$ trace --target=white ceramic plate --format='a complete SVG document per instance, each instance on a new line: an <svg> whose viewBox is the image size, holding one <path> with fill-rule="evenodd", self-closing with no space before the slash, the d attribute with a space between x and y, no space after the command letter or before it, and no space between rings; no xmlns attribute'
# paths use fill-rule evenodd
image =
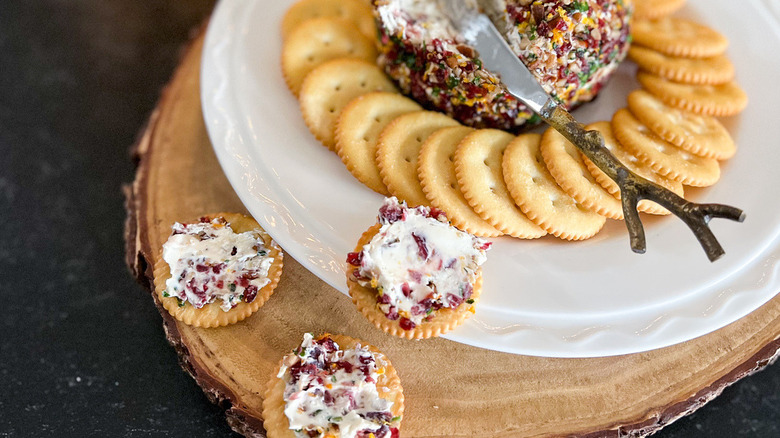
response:
<svg viewBox="0 0 780 438"><path fill-rule="evenodd" d="M678 218L643 217L649 246L645 255L632 254L622 222L611 221L595 238L582 242L564 242L548 236L535 242L498 238L484 267L484 291L476 315L446 338L489 349L522 354L562 357L589 357L631 353L668 346L703 335L739 319L772 298L780 288L778 265L780 233L780 124L776 116L780 98L777 76L780 72L780 9L770 1L690 0L682 13L725 32L731 42L729 53L737 68L738 80L750 97L750 107L740 116L726 121L740 148L735 158L722 164L722 179L712 188L689 191L686 196L696 201L726 203L745 209L748 218L744 224L717 219L710 225L728 253L716 263L710 263L692 234ZM240 198L263 227L300 263L338 290L346 293L344 260L362 232L373 223L382 198L353 179L335 154L320 145L304 126L295 97L287 90L280 69L280 21L291 1L221 0L209 25L203 57L201 87L205 121L219 161ZM578 109L574 115L584 123L607 119L623 104L628 91L637 87L631 65L624 64L597 101Z"/></svg>

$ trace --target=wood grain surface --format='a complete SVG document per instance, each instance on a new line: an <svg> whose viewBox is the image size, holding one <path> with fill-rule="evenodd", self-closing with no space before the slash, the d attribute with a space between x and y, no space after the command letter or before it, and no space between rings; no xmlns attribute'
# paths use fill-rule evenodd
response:
<svg viewBox="0 0 780 438"><path fill-rule="evenodd" d="M288 256L279 288L260 311L241 323L219 329L195 329L173 320L159 305L170 343L177 349L182 364L212 400L225 408L228 421L235 430L247 436L262 436L262 395L271 372L281 356L301 342L303 332L344 334L364 340L382 349L396 366L406 394L406 412L401 429L404 437L477 437L644 436L705 404L733 382L774 362L780 350L780 296L748 316L711 334L679 345L644 353L605 358L579 359L558 359L513 355L485 350L440 339L415 341L393 338L376 329L359 314L348 297L334 290ZM198 78L203 37L193 42L152 116L134 152L138 165L136 180L127 190L127 262L138 279L147 287L152 282L151 270L173 222L216 211L247 212L226 179L212 150L202 118Z"/></svg>

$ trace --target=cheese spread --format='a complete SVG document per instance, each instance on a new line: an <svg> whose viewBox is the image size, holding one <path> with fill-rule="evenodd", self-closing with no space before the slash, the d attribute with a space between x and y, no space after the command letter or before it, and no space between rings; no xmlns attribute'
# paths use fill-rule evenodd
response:
<svg viewBox="0 0 780 438"><path fill-rule="evenodd" d="M171 276L166 282L166 289L163 295L177 298L182 306L189 302L197 309L213 302L219 302L221 309L226 312L242 301L250 303L255 299L259 290L271 281L267 276L274 259L268 255L271 251L266 247L260 229L236 234L224 218L202 218L200 222L189 224L177 223L173 225L171 235L163 246L163 259L170 265Z"/></svg>
<svg viewBox="0 0 780 438"><path fill-rule="evenodd" d="M277 377L285 380L284 400L285 404L284 412L296 437L302 437L381 438L398 438L398 428L394 426L399 419L392 416L391 409L393 403L380 397L377 382L379 376L385 372L386 363L367 348L357 345L353 348L343 349L328 336L316 341L307 332L301 345L284 359Z"/></svg>

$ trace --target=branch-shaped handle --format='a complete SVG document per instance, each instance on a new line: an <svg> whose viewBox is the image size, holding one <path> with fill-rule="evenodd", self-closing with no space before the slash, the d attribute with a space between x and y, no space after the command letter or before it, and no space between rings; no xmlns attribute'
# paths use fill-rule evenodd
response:
<svg viewBox="0 0 780 438"><path fill-rule="evenodd" d="M625 222L629 233L631 247L634 252L644 253L646 249L645 233L637 209L640 200L645 199L653 201L666 208L685 222L702 246L711 262L721 257L725 252L707 224L713 218L725 218L740 222L744 222L745 216L743 211L734 207L718 204L699 204L690 202L670 191L634 173L614 157L604 145L603 135L596 131L588 131L565 110L550 99L540 112L540 116L552 127L563 135L608 176L619 185Z"/></svg>

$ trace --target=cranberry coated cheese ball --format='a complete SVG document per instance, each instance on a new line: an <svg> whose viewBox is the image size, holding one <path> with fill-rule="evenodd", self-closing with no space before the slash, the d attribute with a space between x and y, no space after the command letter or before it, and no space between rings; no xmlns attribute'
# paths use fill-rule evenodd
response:
<svg viewBox="0 0 780 438"><path fill-rule="evenodd" d="M508 94L497 76L484 68L476 50L467 45L443 13L435 0L375 0L375 9L380 35L380 64L405 93L427 106L443 111L468 126L496 128L517 131L527 123L534 124L538 119L529 109ZM491 18L512 48L548 92L569 108L593 99L626 54L629 43L629 22L632 9L630 0L536 0L463 0L477 3Z"/></svg>

